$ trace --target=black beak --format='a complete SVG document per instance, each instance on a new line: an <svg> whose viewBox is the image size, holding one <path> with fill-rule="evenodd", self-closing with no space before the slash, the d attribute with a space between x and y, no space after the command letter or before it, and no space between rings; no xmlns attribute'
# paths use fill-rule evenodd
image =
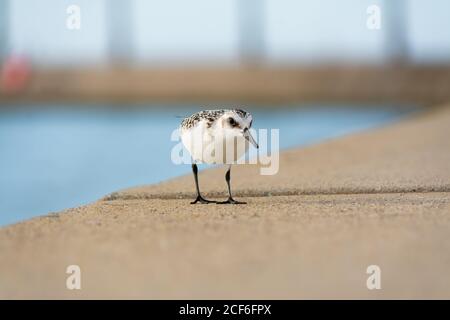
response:
<svg viewBox="0 0 450 320"><path fill-rule="evenodd" d="M250 142L254 147L258 149L259 147L259 145L258 145L248 129L249 128L245 128L243 132L243 134L246 140Z"/></svg>

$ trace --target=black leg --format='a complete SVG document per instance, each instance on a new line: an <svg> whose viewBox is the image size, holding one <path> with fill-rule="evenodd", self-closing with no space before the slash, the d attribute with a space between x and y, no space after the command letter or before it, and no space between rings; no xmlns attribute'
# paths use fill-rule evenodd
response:
<svg viewBox="0 0 450 320"><path fill-rule="evenodd" d="M225 181L226 179L229 195L229 196L227 200L222 202L216 202L219 204L246 204L246 202L237 201L232 198L230 183L231 177L231 165L230 165L225 175Z"/></svg>
<svg viewBox="0 0 450 320"><path fill-rule="evenodd" d="M204 199L201 195L200 192L198 180L198 168L196 164L192 164L192 168L194 176L197 194L197 198L190 204L195 204L198 202L205 204L212 203L216 203L216 201L212 201Z"/></svg>

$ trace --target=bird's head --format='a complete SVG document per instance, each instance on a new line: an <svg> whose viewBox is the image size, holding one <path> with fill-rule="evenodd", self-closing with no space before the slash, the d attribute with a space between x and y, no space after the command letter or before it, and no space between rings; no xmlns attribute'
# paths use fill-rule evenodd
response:
<svg viewBox="0 0 450 320"><path fill-rule="evenodd" d="M220 122L220 126L224 129L232 133L232 135L238 136L242 136L254 146L259 149L259 147L249 130L251 128L253 120L251 114L241 109L234 109L224 113Z"/></svg>

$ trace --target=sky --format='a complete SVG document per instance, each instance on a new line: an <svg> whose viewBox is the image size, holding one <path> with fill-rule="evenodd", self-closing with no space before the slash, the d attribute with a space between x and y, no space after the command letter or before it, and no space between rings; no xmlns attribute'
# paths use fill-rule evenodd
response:
<svg viewBox="0 0 450 320"><path fill-rule="evenodd" d="M311 63L329 61L343 61L382 62L386 57L386 45L385 5L388 0L265 0L263 21L265 42L263 57L270 63ZM123 43L127 46L134 62L146 64L177 63L217 63L232 64L239 60L239 0L132 0L131 25L132 34ZM118 0L9 0L10 23L9 27L10 51L28 56L38 64L98 64L108 60L108 27L107 4ZM405 16L407 20L407 42L409 59L418 62L450 61L450 0L405 0ZM374 4L381 7L381 30L371 30L366 27L367 8ZM66 27L67 9L70 5L78 5L81 11L81 29L72 31ZM113 29L114 36L121 27L118 21Z"/></svg>

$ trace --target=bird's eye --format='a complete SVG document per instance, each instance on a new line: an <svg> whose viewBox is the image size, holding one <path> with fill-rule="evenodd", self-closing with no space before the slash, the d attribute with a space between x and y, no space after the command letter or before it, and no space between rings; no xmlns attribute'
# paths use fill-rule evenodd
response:
<svg viewBox="0 0 450 320"><path fill-rule="evenodd" d="M236 121L232 118L229 118L228 121L231 126L235 126L236 125Z"/></svg>

